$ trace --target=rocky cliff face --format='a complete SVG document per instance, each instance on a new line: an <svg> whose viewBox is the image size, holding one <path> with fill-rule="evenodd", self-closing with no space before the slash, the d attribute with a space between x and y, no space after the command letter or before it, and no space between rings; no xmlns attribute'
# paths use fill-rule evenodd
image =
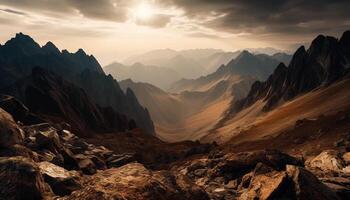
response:
<svg viewBox="0 0 350 200"><path fill-rule="evenodd" d="M105 76L106 75L96 73L89 70L84 70L82 73L77 75L74 81L75 84L84 89L89 97L95 101L99 105L105 107L111 107L118 112L126 114L130 118L135 120L136 124L146 132L152 134L154 133L154 126L148 110L141 106L133 92L130 90L125 93L123 92L118 83L111 75Z"/></svg>
<svg viewBox="0 0 350 200"><path fill-rule="evenodd" d="M264 82L257 81L259 82L254 83L247 97L234 103L230 111L232 113L237 112L261 99L263 99L266 103L262 111L267 111L272 109L281 103L289 100L299 95L310 91L320 86L326 86L340 79L349 71L350 63L349 49L350 31L346 31L343 35L340 40L333 37L320 35L312 43L309 49L306 51L304 47L300 47L295 53L288 67L281 63L270 77Z"/></svg>
<svg viewBox="0 0 350 200"><path fill-rule="evenodd" d="M86 94L83 90L55 75L41 68L33 68L33 73L29 76L19 80L14 85L2 90L3 93L15 96L22 101L34 112L39 116L50 119L59 118L54 121L65 121L71 124L73 128L81 133L86 134L91 130L96 131L113 131L111 130L122 131L128 129L128 121L127 117L112 110L107 116L104 112L106 109L95 105L91 99ZM17 116L18 115L17 119L24 122L29 121L25 116L27 111L22 111L14 110L12 113ZM17 106L21 104L16 104L11 106L18 108L24 106ZM7 109L10 106L3 104ZM12 102L17 100L12 99Z"/></svg>
<svg viewBox="0 0 350 200"><path fill-rule="evenodd" d="M139 127L152 134L154 133L153 123L148 113L132 96L124 94L115 80L110 76L106 76L97 60L92 56L87 55L81 48L75 53L71 53L66 50L60 52L56 46L50 42L41 47L29 36L20 33L0 47L0 88L6 88L13 87L16 82L26 77L31 75L33 68L40 67L61 77L65 80L74 84L79 87L83 88L85 92L94 104L98 104L103 107L111 107L117 112L128 116L128 118L135 120ZM19 97L20 93L14 96Z"/></svg>

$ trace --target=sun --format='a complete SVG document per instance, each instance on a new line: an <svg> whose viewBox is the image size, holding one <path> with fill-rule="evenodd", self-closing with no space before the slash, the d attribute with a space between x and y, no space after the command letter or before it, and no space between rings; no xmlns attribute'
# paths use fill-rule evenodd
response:
<svg viewBox="0 0 350 200"><path fill-rule="evenodd" d="M154 10L152 6L151 5L146 3L143 3L139 5L138 6L135 11L135 16L137 19L144 20L150 19L154 14Z"/></svg>

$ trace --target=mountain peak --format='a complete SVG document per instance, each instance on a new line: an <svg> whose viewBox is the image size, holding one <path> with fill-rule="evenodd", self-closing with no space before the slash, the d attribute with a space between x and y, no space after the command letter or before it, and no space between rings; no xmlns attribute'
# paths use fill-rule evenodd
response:
<svg viewBox="0 0 350 200"><path fill-rule="evenodd" d="M305 46L300 46L302 47L299 47L295 53L295 55L303 54L307 53L306 52Z"/></svg>
<svg viewBox="0 0 350 200"><path fill-rule="evenodd" d="M60 53L59 49L50 41L46 43L42 48L48 52L50 53L54 53L56 54Z"/></svg>
<svg viewBox="0 0 350 200"><path fill-rule="evenodd" d="M21 32L17 33L16 32L15 38L20 38L29 37L29 36L24 34Z"/></svg>
<svg viewBox="0 0 350 200"><path fill-rule="evenodd" d="M350 30L346 31L345 31L342 36L340 40L340 44L349 46L350 44Z"/></svg>
<svg viewBox="0 0 350 200"><path fill-rule="evenodd" d="M83 49L81 48L79 49L78 50L75 54L84 56L88 56L87 55Z"/></svg>
<svg viewBox="0 0 350 200"><path fill-rule="evenodd" d="M62 52L62 54L70 54L70 53L67 49L63 49Z"/></svg>
<svg viewBox="0 0 350 200"><path fill-rule="evenodd" d="M41 49L40 45L35 42L31 37L20 32L21 33L17 33L14 38L12 38L8 41L5 43L4 47L7 48L7 52L9 53L14 51L21 52L22 55L30 55L34 54L41 53Z"/></svg>
<svg viewBox="0 0 350 200"><path fill-rule="evenodd" d="M280 72L286 71L288 69L286 65L285 64L281 62L276 68L277 69L275 69L273 74L280 74Z"/></svg>
<svg viewBox="0 0 350 200"><path fill-rule="evenodd" d="M37 44L36 43L29 35L26 35L21 32L19 33L17 33L14 38L13 38L9 41L15 41L24 42L28 43L29 42Z"/></svg>
<svg viewBox="0 0 350 200"><path fill-rule="evenodd" d="M248 59L253 57L254 55L248 51L247 50L243 50L237 57L236 59L239 60L244 59Z"/></svg>

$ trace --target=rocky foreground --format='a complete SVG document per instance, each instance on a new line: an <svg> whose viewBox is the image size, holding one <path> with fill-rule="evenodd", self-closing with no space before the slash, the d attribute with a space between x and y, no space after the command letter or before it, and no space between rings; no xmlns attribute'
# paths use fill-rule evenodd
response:
<svg viewBox="0 0 350 200"><path fill-rule="evenodd" d="M319 155L305 161L301 158L296 158L275 150L271 150L237 153L225 153L219 150L213 150L209 154L180 160L174 163L169 167L158 171L149 169L142 164L137 162L132 154L116 154L112 151L104 147L91 144L71 133L68 124L53 124L43 123L27 126L15 122L12 116L0 108L0 199L128 199L190 199L194 200L213 199L350 199L350 152L341 153L334 150L324 151ZM346 137L342 142L347 143Z"/></svg>

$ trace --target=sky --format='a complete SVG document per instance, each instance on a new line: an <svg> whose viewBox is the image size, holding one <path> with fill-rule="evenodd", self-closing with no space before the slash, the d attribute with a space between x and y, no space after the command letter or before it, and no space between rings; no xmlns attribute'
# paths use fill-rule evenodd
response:
<svg viewBox="0 0 350 200"><path fill-rule="evenodd" d="M48 41L52 41L59 49L67 49L72 52L82 47L87 53L95 55L103 66L115 61L121 61L129 56L156 49L163 49L167 48L179 50L183 49L212 48L230 51L246 48L254 48L271 47L279 49L292 51L299 46L305 44L320 34L332 35L338 37L346 30L350 28L350 0L345 0L0 0L0 43L2 44L19 32L32 36L39 44L43 45Z"/></svg>

